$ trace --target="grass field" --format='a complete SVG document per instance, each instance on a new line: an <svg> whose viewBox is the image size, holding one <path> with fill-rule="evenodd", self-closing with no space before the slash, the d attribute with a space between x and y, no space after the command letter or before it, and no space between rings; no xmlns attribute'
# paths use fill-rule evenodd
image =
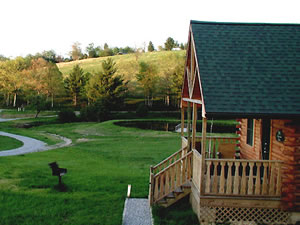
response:
<svg viewBox="0 0 300 225"><path fill-rule="evenodd" d="M162 77L166 71L169 71L173 69L180 63L184 63L186 51L182 50L183 51L167 51L153 52L141 53L138 55L134 53L133 54L119 55L111 57L116 63L118 69L116 74L124 76L125 80L129 81L129 90L136 89L136 81L135 76L139 70L139 62L142 61L155 66L158 72L158 76ZM75 65L79 64L85 72L89 72L93 73L101 70L101 62L108 57L101 57L99 58L94 58L63 63L58 63L57 65L59 69L63 74L63 76L67 76Z"/></svg>
<svg viewBox="0 0 300 225"><path fill-rule="evenodd" d="M14 149L14 148L18 148L24 145L23 144L21 141L20 141L10 137L4 136L0 136L0 151Z"/></svg>
<svg viewBox="0 0 300 225"><path fill-rule="evenodd" d="M114 125L112 120L102 123L85 123L53 124L29 128L15 128L15 124L21 121L12 121L0 124L0 129L15 133L24 134L41 139L41 132L56 133L74 140L72 146L45 152L9 157L0 157L0 218L1 224L73 224L121 224L122 212L128 184L132 184L132 197L148 197L149 165L157 163L180 148L180 139L176 133L141 130L133 128L125 128ZM67 188L66 192L61 192L56 189L57 177L52 176L47 163L57 161L60 166L68 169L68 173L63 177L63 181ZM46 122L53 122L54 118L48 118ZM27 119L26 123L33 121Z"/></svg>

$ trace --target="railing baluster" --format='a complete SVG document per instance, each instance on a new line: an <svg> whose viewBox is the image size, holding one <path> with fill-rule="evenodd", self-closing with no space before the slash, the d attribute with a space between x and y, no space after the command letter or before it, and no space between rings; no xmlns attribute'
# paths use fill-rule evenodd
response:
<svg viewBox="0 0 300 225"><path fill-rule="evenodd" d="M241 186L241 195L245 195L246 193L246 178L247 180L246 174L246 170L247 162L242 162L242 169L243 167L242 171Z"/></svg>
<svg viewBox="0 0 300 225"><path fill-rule="evenodd" d="M183 158L185 159L182 159L182 183L185 183L186 181L186 162L187 158Z"/></svg>
<svg viewBox="0 0 300 225"><path fill-rule="evenodd" d="M212 186L212 191L213 193L217 193L218 182L217 169L219 163L217 161L213 161L214 169L213 181Z"/></svg>
<svg viewBox="0 0 300 225"><path fill-rule="evenodd" d="M276 192L276 196L280 196L281 194L281 183L282 185L281 176L281 165L280 163L276 163L277 171L277 177Z"/></svg>
<svg viewBox="0 0 300 225"><path fill-rule="evenodd" d="M269 189L270 187L269 191L269 195L274 195L275 193L275 166L274 164L270 164L271 169L269 170L271 171L270 182Z"/></svg>
<svg viewBox="0 0 300 225"><path fill-rule="evenodd" d="M267 182L267 175L268 177L267 171L268 167L268 163L263 163L264 170L263 175L263 182L262 187L263 185L262 190L262 195L267 195L268 191L267 190L268 183Z"/></svg>
<svg viewBox="0 0 300 225"><path fill-rule="evenodd" d="M260 162L256 162L257 172L255 180L255 195L260 195L261 191L261 174L260 172L262 167L261 166L262 164Z"/></svg>
<svg viewBox="0 0 300 225"><path fill-rule="evenodd" d="M226 163L228 164L228 168L227 179L226 194L232 194L232 167L233 163L231 162Z"/></svg>
<svg viewBox="0 0 300 225"><path fill-rule="evenodd" d="M155 179L155 187L154 200L157 200L159 196L159 187L158 189L159 183L159 177L158 175Z"/></svg>
<svg viewBox="0 0 300 225"><path fill-rule="evenodd" d="M165 189L164 184L164 177L165 173L162 173L160 177L160 188L159 197L162 197L164 193L164 187Z"/></svg>
<svg viewBox="0 0 300 225"><path fill-rule="evenodd" d="M177 163L176 167L177 166L176 170L177 168L176 175L176 187L179 187L181 182L181 178L180 180L181 174L181 163Z"/></svg>
<svg viewBox="0 0 300 225"><path fill-rule="evenodd" d="M254 164L253 162L249 162L249 174L248 189L248 194L251 195L253 194L253 168Z"/></svg>
<svg viewBox="0 0 300 225"><path fill-rule="evenodd" d="M221 167L220 182L219 193L223 194L225 191L225 162L223 161L220 163Z"/></svg>
<svg viewBox="0 0 300 225"><path fill-rule="evenodd" d="M164 194L169 193L169 170L168 170L164 173L166 173L165 178L165 187Z"/></svg>
<svg viewBox="0 0 300 225"><path fill-rule="evenodd" d="M233 194L237 194L235 195L239 194L239 183L240 179L239 174L239 168L241 164L241 162L236 162L234 163L235 165L235 172L234 183L234 187Z"/></svg>
<svg viewBox="0 0 300 225"><path fill-rule="evenodd" d="M210 193L210 188L211 180L210 176L211 170L211 166L212 162L210 161L206 161L207 170L205 171L207 171L206 174L206 184L205 193Z"/></svg>

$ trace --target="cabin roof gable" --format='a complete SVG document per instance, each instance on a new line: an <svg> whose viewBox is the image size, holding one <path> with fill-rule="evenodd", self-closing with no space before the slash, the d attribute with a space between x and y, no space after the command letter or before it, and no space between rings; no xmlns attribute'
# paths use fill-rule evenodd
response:
<svg viewBox="0 0 300 225"><path fill-rule="evenodd" d="M209 22L191 21L191 33L195 46L195 55L197 63L205 108L207 115L241 114L256 115L254 114L275 115L300 115L300 24L264 24L242 23L225 23Z"/></svg>

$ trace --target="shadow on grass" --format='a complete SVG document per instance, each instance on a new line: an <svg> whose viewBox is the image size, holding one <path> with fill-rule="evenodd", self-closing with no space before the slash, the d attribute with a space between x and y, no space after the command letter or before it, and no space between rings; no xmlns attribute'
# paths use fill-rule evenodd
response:
<svg viewBox="0 0 300 225"><path fill-rule="evenodd" d="M58 184L54 186L54 190L61 192L67 192L68 190L68 189L67 185L66 185L62 183L63 184Z"/></svg>
<svg viewBox="0 0 300 225"><path fill-rule="evenodd" d="M193 225L199 225L199 223L198 219L196 215L193 211L191 206L189 202L189 196L186 197L177 202L173 205L167 208L162 207L158 206L154 206L152 207L152 211L154 219L154 224L157 225L188 225L186 224Z"/></svg>

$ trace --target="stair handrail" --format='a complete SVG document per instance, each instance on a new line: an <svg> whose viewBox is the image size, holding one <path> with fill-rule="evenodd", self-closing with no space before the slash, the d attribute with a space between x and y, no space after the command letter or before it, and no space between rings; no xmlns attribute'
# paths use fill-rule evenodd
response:
<svg viewBox="0 0 300 225"><path fill-rule="evenodd" d="M171 159L179 154L180 154L180 155L179 159L183 157L183 150L186 150L186 147L180 149L179 150L168 157L156 165L152 167L153 171L154 174L155 170L167 162L171 160ZM175 159L174 161L176 161Z"/></svg>
<svg viewBox="0 0 300 225"><path fill-rule="evenodd" d="M159 178L161 175L172 167L179 163L183 162L186 159L191 155L194 153L191 151L189 152L177 160L169 165L165 168L154 175L153 170L154 172L153 167L150 167L150 175L149 194L149 201L151 205L156 202L168 195L174 189L182 185L190 179L191 179L192 173L192 162L189 163L189 170L190 168L189 174L185 175L187 176L183 178L183 177L177 181L179 175L181 174L178 174L178 171L176 171L176 186L174 182L174 186L175 185L173 189L170 189L168 193L163 194L163 195L156 199L154 199L156 195L159 195L160 195L159 192L157 194L155 193L155 189L159 190L158 189L156 186L157 185L155 181L158 179L160 180L162 178ZM183 168L181 165L181 170L186 168ZM182 171L179 172L182 173Z"/></svg>
<svg viewBox="0 0 300 225"><path fill-rule="evenodd" d="M179 162L185 158L193 153L191 150L190 152L189 152L174 162L162 170L160 171L156 174L154 174L154 177L156 177L162 173L164 172L175 164Z"/></svg>

